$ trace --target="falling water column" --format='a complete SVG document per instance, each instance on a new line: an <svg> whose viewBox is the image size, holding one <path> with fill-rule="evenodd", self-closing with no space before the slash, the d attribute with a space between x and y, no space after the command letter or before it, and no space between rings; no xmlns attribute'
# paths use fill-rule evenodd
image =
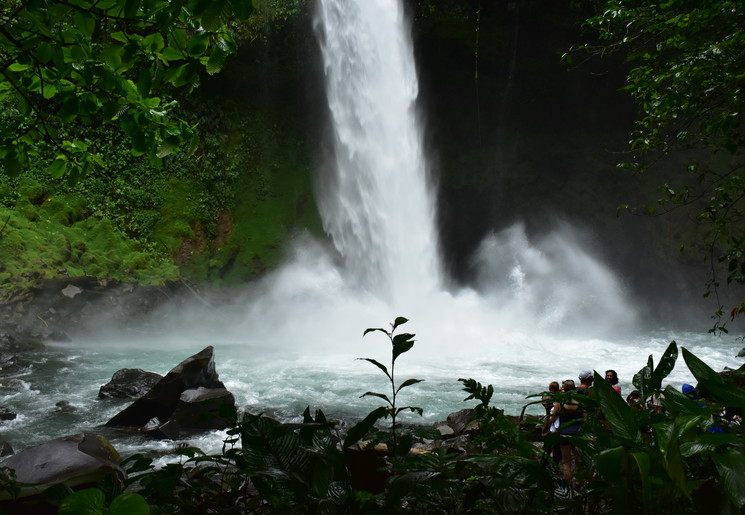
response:
<svg viewBox="0 0 745 515"><path fill-rule="evenodd" d="M318 199L324 226L345 261L346 270L359 287L403 307L441 288L440 260L435 225L435 210L433 196L427 183L427 169L423 153L421 132L416 117L416 101L418 90L409 26L404 17L403 8L399 0L320 0L316 27L323 57L328 104L333 128L333 156L319 182Z"/></svg>

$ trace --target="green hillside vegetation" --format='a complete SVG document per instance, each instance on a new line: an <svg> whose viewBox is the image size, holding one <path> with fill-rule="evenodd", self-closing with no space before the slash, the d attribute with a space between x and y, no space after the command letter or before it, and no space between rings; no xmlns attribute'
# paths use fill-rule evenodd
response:
<svg viewBox="0 0 745 515"><path fill-rule="evenodd" d="M98 135L109 165L72 184L51 177L38 165L14 177L0 176L0 263L0 282L3 295L32 286L36 281L60 276L90 276L152 284L181 279L219 284L250 279L276 264L284 238L299 225L319 226L310 191L310 177L307 154L296 136L269 123L265 114L249 113L231 104L232 119L222 116L226 109L210 103L204 110L214 114L201 119L202 149L193 156L178 155L157 168L144 156L132 156L126 144L116 144L114 134L104 132Z"/></svg>

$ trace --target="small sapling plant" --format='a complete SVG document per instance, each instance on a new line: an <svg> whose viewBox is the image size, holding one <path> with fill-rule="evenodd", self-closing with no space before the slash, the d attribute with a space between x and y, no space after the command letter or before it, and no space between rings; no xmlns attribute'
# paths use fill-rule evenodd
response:
<svg viewBox="0 0 745 515"><path fill-rule="evenodd" d="M389 330L381 328L369 328L364 331L363 337L372 332L381 332L387 336L391 345L391 355L390 368L376 360L371 358L357 358L371 363L380 369L386 376L390 383L390 394L368 391L360 397L377 397L385 401L386 405L380 407L373 411L362 421L349 430L344 446L347 447L359 441L374 425L381 418L391 418L392 426L390 435L389 450L396 455L406 454L410 450L412 443L411 435L398 435L396 422L398 415L403 411L408 410L422 415L424 409L414 406L399 406L398 399L401 390L407 387L423 381L422 379L408 379L399 384L396 383L395 372L397 357L413 348L415 334L407 333L395 334L398 327L409 321L403 317L397 317Z"/></svg>

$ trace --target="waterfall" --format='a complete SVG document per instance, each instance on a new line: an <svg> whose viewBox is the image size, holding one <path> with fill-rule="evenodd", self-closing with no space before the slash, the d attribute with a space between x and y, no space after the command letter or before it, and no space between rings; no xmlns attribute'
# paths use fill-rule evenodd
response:
<svg viewBox="0 0 745 515"><path fill-rule="evenodd" d="M429 190L420 128L416 116L418 87L409 28L400 0L320 0L316 25L323 57L328 102L333 128L333 153L320 180L318 198L325 229L343 258L348 275L368 292L395 303L408 301L419 295L437 291L441 282L433 196Z"/></svg>
<svg viewBox="0 0 745 515"><path fill-rule="evenodd" d="M330 155L318 172L316 188L317 202L329 240L318 241L304 234L293 239L289 247L292 254L276 269L250 286L247 296L239 302L247 308L240 323L233 326L231 339L248 341L251 348L295 351L327 357L359 352L359 335L368 327L383 326L398 316L405 316L417 325L411 328L426 345L417 346L414 352L441 357L448 353L498 356L501 363L535 361L566 348L552 343L557 337L602 336L635 327L635 310L620 281L595 253L584 250L592 246L591 236L559 220L542 236L528 234L521 223L486 236L472 259L474 285L454 285L443 274L435 220L435 197L428 171L416 107L418 85L409 28L400 0L318 0L315 26L323 61L330 126ZM520 347L521 356L509 350Z"/></svg>

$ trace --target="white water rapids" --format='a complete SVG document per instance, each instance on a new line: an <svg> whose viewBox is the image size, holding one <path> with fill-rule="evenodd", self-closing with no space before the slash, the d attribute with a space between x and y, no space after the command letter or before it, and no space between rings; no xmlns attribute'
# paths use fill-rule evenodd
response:
<svg viewBox="0 0 745 515"><path fill-rule="evenodd" d="M391 354L386 341L378 332L361 338L365 327L385 327L399 315L411 319L401 330L418 334L413 351L400 357L397 367L401 378L417 377L426 381L401 392L405 403L424 407L424 423L445 419L447 414L467 406L457 379L470 377L495 387L494 404L516 415L530 394L544 390L550 381L576 377L581 369L617 369L624 392L631 391L630 379L653 353L656 361L673 337L715 368L737 365L735 339L663 330L648 332L637 330L637 315L620 279L589 250L586 235L569 225L559 225L550 235L532 241L520 224L486 238L473 259L478 288L464 288L451 284L443 274L437 238L434 186L429 175L416 108L418 86L408 25L399 0L321 0L318 5L317 32L323 59L334 151L318 176L318 203L330 241L320 242L301 235L291 244L286 262L237 299L231 313L200 308L171 314L175 330L160 334L107 334L53 346L26 370L0 384L0 404L20 412L19 419L0 425L0 437L18 448L64 434L100 428L123 405L96 399L97 390L120 368L141 368L164 374L184 358L214 344L218 372L241 406L286 418L299 416L306 405L324 410L329 417L360 417L378 405L372 399L358 397L367 390L385 391L381 372L355 357L373 357L385 363ZM122 453L152 447L170 448L174 443L146 441L108 433ZM669 380L676 386L694 380L681 360ZM220 450L220 437L210 433L193 442L207 450ZM74 408L60 411L54 404L63 398Z"/></svg>

